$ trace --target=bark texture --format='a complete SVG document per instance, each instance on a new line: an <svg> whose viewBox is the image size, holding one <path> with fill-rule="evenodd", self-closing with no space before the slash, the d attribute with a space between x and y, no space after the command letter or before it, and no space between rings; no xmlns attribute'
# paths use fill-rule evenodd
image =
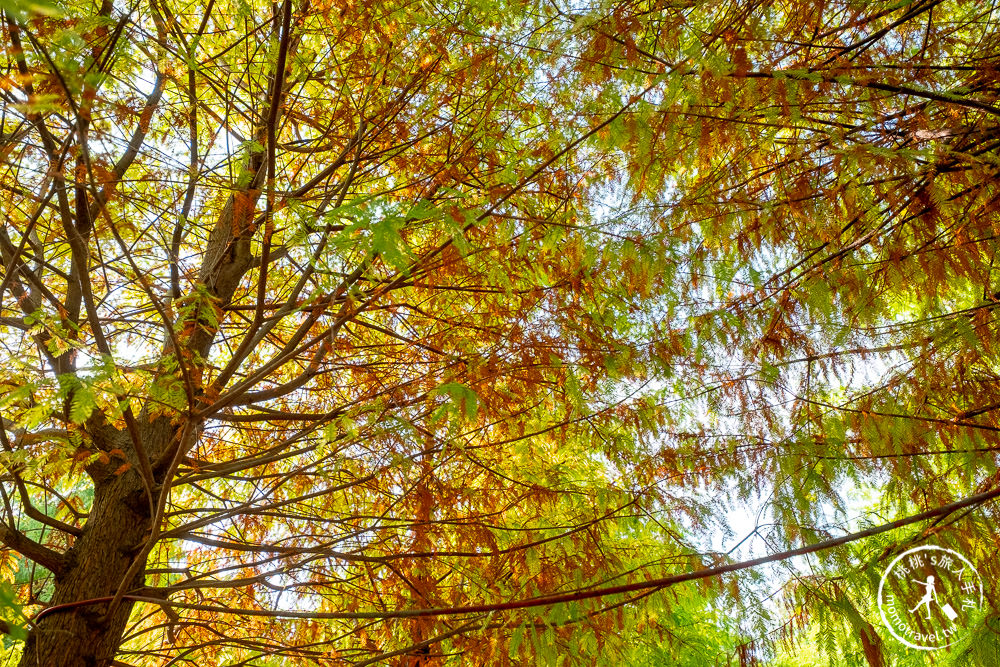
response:
<svg viewBox="0 0 1000 667"><path fill-rule="evenodd" d="M121 579L141 552L150 534L151 520L149 505L142 481L134 468L121 475L108 477L96 485L93 507L83 533L66 553L66 568L56 576L52 605L55 609L41 617L29 635L20 667L93 667L111 665L121 641L133 603L124 599L110 618L106 617L109 603L80 604L89 600L113 596L121 584ZM140 567L127 588L134 589L142 586L144 567Z"/></svg>

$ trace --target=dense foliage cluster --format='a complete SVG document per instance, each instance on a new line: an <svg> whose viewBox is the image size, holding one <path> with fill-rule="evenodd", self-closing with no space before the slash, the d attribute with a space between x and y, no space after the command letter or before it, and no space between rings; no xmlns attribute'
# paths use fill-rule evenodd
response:
<svg viewBox="0 0 1000 667"><path fill-rule="evenodd" d="M327 665L620 664L921 665L925 657L888 639L872 606L881 569L906 546L931 542L957 548L977 562L985 581L1000 581L995 528L1000 424L999 271L1000 4L970 0L645 0L627 1L77 0L48 4L2 0L0 75L0 600L7 661L24 665ZM936 656L941 664L997 664L995 592L967 640ZM742 552L731 530L726 519L762 511Z"/></svg>

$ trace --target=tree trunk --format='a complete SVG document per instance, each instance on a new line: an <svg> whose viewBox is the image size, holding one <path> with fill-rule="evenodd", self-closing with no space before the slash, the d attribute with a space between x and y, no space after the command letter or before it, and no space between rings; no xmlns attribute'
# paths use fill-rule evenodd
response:
<svg viewBox="0 0 1000 667"><path fill-rule="evenodd" d="M20 667L102 667L111 665L120 644L132 606L131 601L123 600L109 620L105 618L109 603L78 604L85 601L114 595L137 554L141 551L150 534L151 520L149 503L140 477L134 466L121 475L110 475L97 482L92 510L82 534L67 554L67 568L56 577L51 605L74 604L63 609L56 609L42 617L28 635ZM133 589L143 585L145 567L141 567L127 588Z"/></svg>
<svg viewBox="0 0 1000 667"><path fill-rule="evenodd" d="M50 609L30 631L19 667L109 667L114 661L134 602L123 599L108 619L108 600L89 602L114 596L138 556L143 561L125 590L130 591L143 587L146 556L141 553L152 532L152 514L131 436L108 426L100 414L88 420L85 431L93 438L93 451L123 451L132 466L122 474L117 474L123 459L87 467L96 487L93 506L81 536L66 554L66 566L57 574ZM219 308L228 304L253 260L250 241L255 229L254 216L265 172L263 154L254 153L250 165L255 174L249 188L231 195L212 231L199 278ZM183 449L191 443L176 441L179 432L169 417L162 416L147 421L145 410L141 411L136 436L140 438L151 465L155 484L163 484L177 447ZM186 332L179 343L195 359L207 359L217 332L217 325L208 325L196 311L181 330ZM173 348L174 339L164 341L163 358L185 356ZM287 14L284 35L288 35Z"/></svg>

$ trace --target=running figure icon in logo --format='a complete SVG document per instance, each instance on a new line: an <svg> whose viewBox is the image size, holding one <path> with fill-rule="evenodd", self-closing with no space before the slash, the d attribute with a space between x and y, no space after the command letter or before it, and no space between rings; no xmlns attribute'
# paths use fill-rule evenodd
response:
<svg viewBox="0 0 1000 667"><path fill-rule="evenodd" d="M915 607L909 610L912 613L922 606L926 605L927 609L927 614L926 619L931 620L931 614L930 605L932 600L936 602L935 579L932 574L924 583L916 580L910 580L914 582L926 587L924 595Z"/></svg>
<svg viewBox="0 0 1000 667"><path fill-rule="evenodd" d="M882 575L878 592L878 606L882 620L892 635L907 646L922 650L931 650L948 646L960 640L970 630L983 602L983 585L979 573L968 559L953 550L935 546L922 546L905 551L894 559Z"/></svg>

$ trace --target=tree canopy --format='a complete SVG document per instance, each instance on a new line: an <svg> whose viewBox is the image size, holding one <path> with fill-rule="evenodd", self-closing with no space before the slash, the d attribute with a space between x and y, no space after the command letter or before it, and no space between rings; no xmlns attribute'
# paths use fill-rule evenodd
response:
<svg viewBox="0 0 1000 667"><path fill-rule="evenodd" d="M972 0L638 0L627 2L391 0L3 1L0 143L0 603L8 662L23 665L465 665L469 664L918 665L926 658L889 637L874 608L880 573L908 546L933 543L961 550L988 581L1000 581L996 534L1000 416L998 185L1000 134L1000 5ZM941 664L996 664L997 593L986 588L987 602L963 641L935 655ZM752 534L730 519L759 512Z"/></svg>

